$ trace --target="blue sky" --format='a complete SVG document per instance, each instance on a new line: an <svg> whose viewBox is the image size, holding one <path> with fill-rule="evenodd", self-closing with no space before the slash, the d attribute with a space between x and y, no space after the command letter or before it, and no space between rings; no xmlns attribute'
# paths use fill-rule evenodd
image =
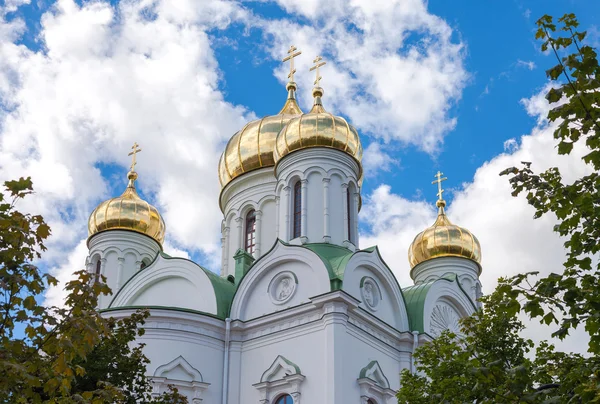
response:
<svg viewBox="0 0 600 404"><path fill-rule="evenodd" d="M307 70L317 53L329 63L322 69L325 108L346 117L361 132L368 175L362 188L361 247L378 244L402 285L410 284L406 251L414 236L435 219L436 188L430 184L438 169L445 173L450 218L476 233L483 248L484 290L491 290L497 277L527 270L555 271L564 256L561 240L552 232L553 218L532 221L532 211L522 199L511 198L506 178L498 178L498 172L523 160L534 161L534 167L560 166L568 179L587 171L577 155L556 158L551 126L543 119L548 109L543 97L547 80L544 72L556 62L551 55L542 53L535 38L535 21L545 13L558 17L567 12L575 12L594 47L599 41L600 4L595 1L457 1L435 0L358 1L288 0L257 2L140 0L119 2L56 0L7 0L0 7L0 171L2 179L31 174L38 193L23 207L43 214L52 226L54 234L42 266L65 279L85 262L86 217L98 203L121 192L124 186L129 147L135 140L143 146L138 163L140 192L163 212L167 225L167 252L189 256L218 272L220 215L218 207L217 159L228 139L250 119L277 113L284 101L287 69L279 61L293 42L303 53L297 60L300 104L308 110L313 75ZM49 298L59 301L61 293L54 291Z"/></svg>

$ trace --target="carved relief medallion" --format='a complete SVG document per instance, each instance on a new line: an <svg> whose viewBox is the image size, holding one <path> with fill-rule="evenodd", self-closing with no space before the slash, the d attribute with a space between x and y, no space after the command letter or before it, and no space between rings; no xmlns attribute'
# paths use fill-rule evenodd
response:
<svg viewBox="0 0 600 404"><path fill-rule="evenodd" d="M360 287L362 300L366 307L373 311L377 310L379 303L381 300L381 294L380 289L377 283L373 278L369 277L363 277L361 280L361 285Z"/></svg>
<svg viewBox="0 0 600 404"><path fill-rule="evenodd" d="M294 273L287 271L276 274L269 284L267 291L273 303L278 305L283 304L290 300L296 291L297 279Z"/></svg>
<svg viewBox="0 0 600 404"><path fill-rule="evenodd" d="M443 302L438 302L433 309L430 321L430 331L433 336L439 336L443 330L449 330L459 336L461 335L459 322L460 316L453 307Z"/></svg>

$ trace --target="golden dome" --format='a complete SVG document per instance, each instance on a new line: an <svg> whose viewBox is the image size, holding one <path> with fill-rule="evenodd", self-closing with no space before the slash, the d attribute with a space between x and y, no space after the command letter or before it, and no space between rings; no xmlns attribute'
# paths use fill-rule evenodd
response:
<svg viewBox="0 0 600 404"><path fill-rule="evenodd" d="M247 172L261 168L274 166L273 152L277 135L288 121L302 113L295 99L296 84L290 81L286 87L288 91L288 98L284 106L277 115L265 117L259 120L249 122L244 128L233 135L220 158L218 171L221 187L224 188L230 181Z"/></svg>
<svg viewBox="0 0 600 404"><path fill-rule="evenodd" d="M134 171L129 171L128 176L129 182L127 188L121 196L102 202L91 214L88 221L88 228L89 238L98 233L107 230L128 230L137 232L149 236L162 245L164 240L166 227L163 219L156 208L140 198L136 191L135 182L138 174Z"/></svg>
<svg viewBox="0 0 600 404"><path fill-rule="evenodd" d="M324 110L321 99L323 92L323 88L317 87L313 89L314 104L310 112L290 120L277 136L274 154L275 164L285 156L295 151L313 147L322 147L338 149L345 152L354 158L359 164L362 177L362 168L361 164L363 150L358 133L344 118L332 115Z"/></svg>
<svg viewBox="0 0 600 404"><path fill-rule="evenodd" d="M439 209L438 216L434 224L417 235L413 241L409 249L408 256L411 269L421 263L434 258L443 257L460 257L469 259L480 265L481 261L481 249L480 244L476 237L468 230L451 223L444 212L445 200L439 199L436 204Z"/></svg>

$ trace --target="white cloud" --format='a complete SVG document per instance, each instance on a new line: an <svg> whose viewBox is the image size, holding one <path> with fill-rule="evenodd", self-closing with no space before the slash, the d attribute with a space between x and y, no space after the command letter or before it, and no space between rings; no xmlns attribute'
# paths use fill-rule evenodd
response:
<svg viewBox="0 0 600 404"><path fill-rule="evenodd" d="M34 51L18 43L27 26L19 17L6 21L6 14L28 2L13 0L0 7L0 154L1 180L31 174L37 194L20 204L21 209L42 213L54 231L44 261L61 275L80 269L84 262L75 262L86 234L87 216L101 199L113 196L124 186L129 146L136 140L144 149L138 160L139 186L162 213L167 224L167 242L181 250L197 250L209 256L207 267L218 264L220 211L217 203L219 188L216 171L218 157L227 139L254 115L246 109L226 102L218 87L221 75L208 31L226 28L233 22L261 29L275 40L269 51L278 60L293 41L305 52L297 67L304 96L310 92L312 75L307 72L313 53L332 55L324 80L327 107L347 114L357 126L386 142L396 138L432 151L440 145L444 133L455 124L447 109L460 97L467 75L463 68L464 46L451 40L452 31L444 21L428 13L422 1L351 3L334 3L289 1L283 5L292 13L305 17L303 27L286 20L268 20L252 15L236 1L148 0L110 4L106 1L83 2L57 0L41 18L37 40L42 49ZM387 169L397 162L376 143L367 149L366 164L371 176L373 163ZM123 174L104 178L100 166L110 164L120 166ZM287 74L283 65L277 72L280 78ZM293 29L283 34L280 27Z"/></svg>
<svg viewBox="0 0 600 404"><path fill-rule="evenodd" d="M514 138L510 138L503 143L503 148L505 152L510 153L514 152L514 151L518 150L518 143L516 139Z"/></svg>
<svg viewBox="0 0 600 404"><path fill-rule="evenodd" d="M284 20L261 22L268 38L269 50L275 59L286 53L290 43L294 43L303 53L297 60L297 79L306 107L312 102L310 94L314 78L308 71L315 55L323 55L328 64L322 71L322 85L325 89L324 104L328 110L344 114L362 131L387 142L399 140L430 152L439 148L445 134L455 126L457 120L450 115L449 109L460 97L468 76L463 65L465 46L452 39L452 30L444 20L429 13L424 2L419 0L401 1L367 1L281 0L280 4L287 10L304 17L302 24ZM277 68L277 77L286 78L286 67Z"/></svg>
<svg viewBox="0 0 600 404"><path fill-rule="evenodd" d="M559 167L566 182L588 173L592 170L580 160L585 151L583 147L579 147L569 156L557 156L553 134L556 125L548 125L544 118L547 114L548 106L543 97L547 90L547 86L541 92L522 102L529 113L539 117L538 124L529 135L522 136L519 142L508 141L511 146L511 153L502 154L487 162L477 169L472 182L463 184L462 189L455 192L453 201L447 210L450 220L472 231L478 238L482 246L483 270L481 277L484 292L491 292L497 284L497 278L536 270L543 274L561 271L565 256L564 241L552 229L557 220L550 214L534 221L534 209L528 205L524 196L512 197L508 177L499 176L499 172L510 166L519 166L521 161L533 162L532 169L539 171L555 166ZM388 186L382 185L365 201L363 218L371 229L361 237L361 246L377 244L402 285L411 285L407 255L408 248L415 235L433 223L435 211L433 204L410 200L391 193ZM571 350L586 351L584 332L580 330L568 341L559 345ZM548 331L534 321L530 325L527 335L539 339L540 335L549 335ZM451 166L444 171L451 175Z"/></svg>
<svg viewBox="0 0 600 404"><path fill-rule="evenodd" d="M520 67L524 67L531 71L532 69L533 71L536 67L536 66L535 62L531 61L524 61L519 59L517 62L517 66Z"/></svg>
<svg viewBox="0 0 600 404"><path fill-rule="evenodd" d="M60 0L42 16L39 37L42 49L35 52L17 43L24 30L24 22L16 18L10 22L0 19L0 123L0 162L2 180L28 175L32 176L37 193L20 204L21 209L43 214L53 231L45 261L61 279L67 279L71 271L83 268L85 255L81 254L88 215L100 200L124 189L129 147L135 140L141 144L143 151L138 160L139 186L159 208L167 222L168 242L182 248L214 252L219 239L218 179L215 170L224 142L252 116L246 109L226 102L218 88L220 73L207 31L244 18L247 12L234 3L224 1L200 2L189 0L124 2L115 7L105 2L86 2L82 7L71 0ZM98 163L118 164L123 174L116 178L103 178ZM56 295L48 293L50 301Z"/></svg>
<svg viewBox="0 0 600 404"><path fill-rule="evenodd" d="M373 141L364 151L362 162L363 169L366 177L374 177L377 173L384 172L389 172L393 166L398 166L400 161L392 157L391 157L389 153L382 149L382 144Z"/></svg>

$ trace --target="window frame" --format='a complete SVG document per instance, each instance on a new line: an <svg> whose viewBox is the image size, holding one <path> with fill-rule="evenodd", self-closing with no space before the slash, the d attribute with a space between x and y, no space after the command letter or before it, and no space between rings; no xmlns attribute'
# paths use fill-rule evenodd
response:
<svg viewBox="0 0 600 404"><path fill-rule="evenodd" d="M96 283L100 282L102 266L101 265L101 259L99 258L96 262L95 272L95 276L94 280Z"/></svg>
<svg viewBox="0 0 600 404"><path fill-rule="evenodd" d="M293 189L292 208L292 239L297 238L302 236L302 189L301 182L299 179L294 185Z"/></svg>
<svg viewBox="0 0 600 404"><path fill-rule="evenodd" d="M248 211L245 217L244 224L244 251L252 255L256 252L256 210L252 209Z"/></svg>
<svg viewBox="0 0 600 404"><path fill-rule="evenodd" d="M284 393L283 393L275 399L274 404L294 404L294 400L293 398L290 394Z"/></svg>

